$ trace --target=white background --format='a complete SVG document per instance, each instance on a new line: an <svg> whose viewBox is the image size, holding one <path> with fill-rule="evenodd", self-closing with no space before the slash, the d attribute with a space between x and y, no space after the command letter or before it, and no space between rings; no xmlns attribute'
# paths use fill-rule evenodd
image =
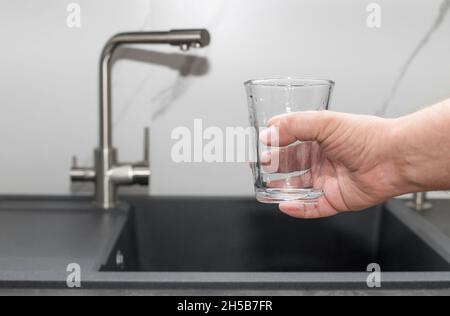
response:
<svg viewBox="0 0 450 316"><path fill-rule="evenodd" d="M71 156L77 154L84 165L92 165L92 152L97 143L98 105L98 59L103 45L112 34L122 31L207 27L212 35L212 45L205 50L189 52L209 58L207 75L180 76L178 71L168 67L130 60L118 60L114 69L115 140L122 160L138 160L141 156L141 132L144 125L152 128L151 158L153 175L151 189L152 195L251 195L253 191L251 174L247 164L173 164L170 158L170 149L174 142L170 138L171 130L178 126L192 127L194 118L203 118L205 126L247 126L247 106L242 82L250 78L291 76L330 78L337 82L332 109L338 111L369 114L377 113L382 107L404 63L434 23L443 0L379 0L383 10L381 29L369 29L366 24L366 6L372 1L354 0L84 0L75 1L53 0L0 0L0 194L69 194L71 189L68 178ZM385 116L396 116L412 112L421 106L433 103L450 95L450 16L448 16L412 64ZM66 27L67 6L71 2L80 3L82 10L82 28L73 29ZM169 53L181 67L185 62L179 51L170 47L139 47L148 50ZM195 62L184 66L197 72L200 64ZM119 53L124 57L134 55L125 49Z"/></svg>

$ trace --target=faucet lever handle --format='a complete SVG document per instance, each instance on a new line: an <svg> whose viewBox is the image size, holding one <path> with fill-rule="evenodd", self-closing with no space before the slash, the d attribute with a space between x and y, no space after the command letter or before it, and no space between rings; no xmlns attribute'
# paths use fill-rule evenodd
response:
<svg viewBox="0 0 450 316"><path fill-rule="evenodd" d="M150 129L149 127L145 127L144 129L143 144L143 165L148 166L150 166L150 158L149 154L150 148Z"/></svg>
<svg viewBox="0 0 450 316"><path fill-rule="evenodd" d="M96 171L92 168L83 168L79 167L78 160L77 156L73 156L72 159L72 166L70 172L71 181L74 182L94 182L96 177Z"/></svg>
<svg viewBox="0 0 450 316"><path fill-rule="evenodd" d="M72 155L72 169L78 168L78 158L75 154L73 157Z"/></svg>

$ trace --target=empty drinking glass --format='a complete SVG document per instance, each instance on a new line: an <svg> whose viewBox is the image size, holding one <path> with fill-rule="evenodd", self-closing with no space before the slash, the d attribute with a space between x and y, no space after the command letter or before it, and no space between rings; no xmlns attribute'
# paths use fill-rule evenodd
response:
<svg viewBox="0 0 450 316"><path fill-rule="evenodd" d="M258 201L265 203L278 203L286 201L304 201L308 203L315 203L323 194L323 179L321 172L324 159L320 146L317 142L303 142L299 140L287 146L280 147L273 141L277 139L275 135L269 147L263 142L260 136L268 127L268 122L272 117L282 114L306 111L315 111L328 110L329 103L334 83L328 80L304 79L296 79L288 78L284 79L252 80L245 83L248 99L250 118L250 123L255 130L254 137L254 160L252 164L256 194Z"/></svg>

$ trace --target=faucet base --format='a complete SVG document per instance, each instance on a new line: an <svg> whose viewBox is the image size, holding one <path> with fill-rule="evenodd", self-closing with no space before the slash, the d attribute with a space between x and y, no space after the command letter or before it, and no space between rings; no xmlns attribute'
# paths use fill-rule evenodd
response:
<svg viewBox="0 0 450 316"><path fill-rule="evenodd" d="M113 148L109 149L95 149L95 168L96 172L95 199L95 204L100 207L107 209L113 208L117 203L117 187L110 171L113 169L116 164L117 160L117 150Z"/></svg>

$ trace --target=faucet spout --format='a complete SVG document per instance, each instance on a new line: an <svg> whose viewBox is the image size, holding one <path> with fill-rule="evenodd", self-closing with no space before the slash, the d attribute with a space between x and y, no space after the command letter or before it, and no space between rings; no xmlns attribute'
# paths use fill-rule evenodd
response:
<svg viewBox="0 0 450 316"><path fill-rule="evenodd" d="M194 29L190 30L174 30L166 32L137 32L117 34L110 39L105 46L102 53L100 69L100 125L100 148L105 149L111 149L113 146L111 128L112 120L111 89L111 63L114 52L119 46L135 44L167 44L173 46L179 46L182 50L186 50L192 47L197 48L207 47L210 43L210 33L205 29Z"/></svg>

